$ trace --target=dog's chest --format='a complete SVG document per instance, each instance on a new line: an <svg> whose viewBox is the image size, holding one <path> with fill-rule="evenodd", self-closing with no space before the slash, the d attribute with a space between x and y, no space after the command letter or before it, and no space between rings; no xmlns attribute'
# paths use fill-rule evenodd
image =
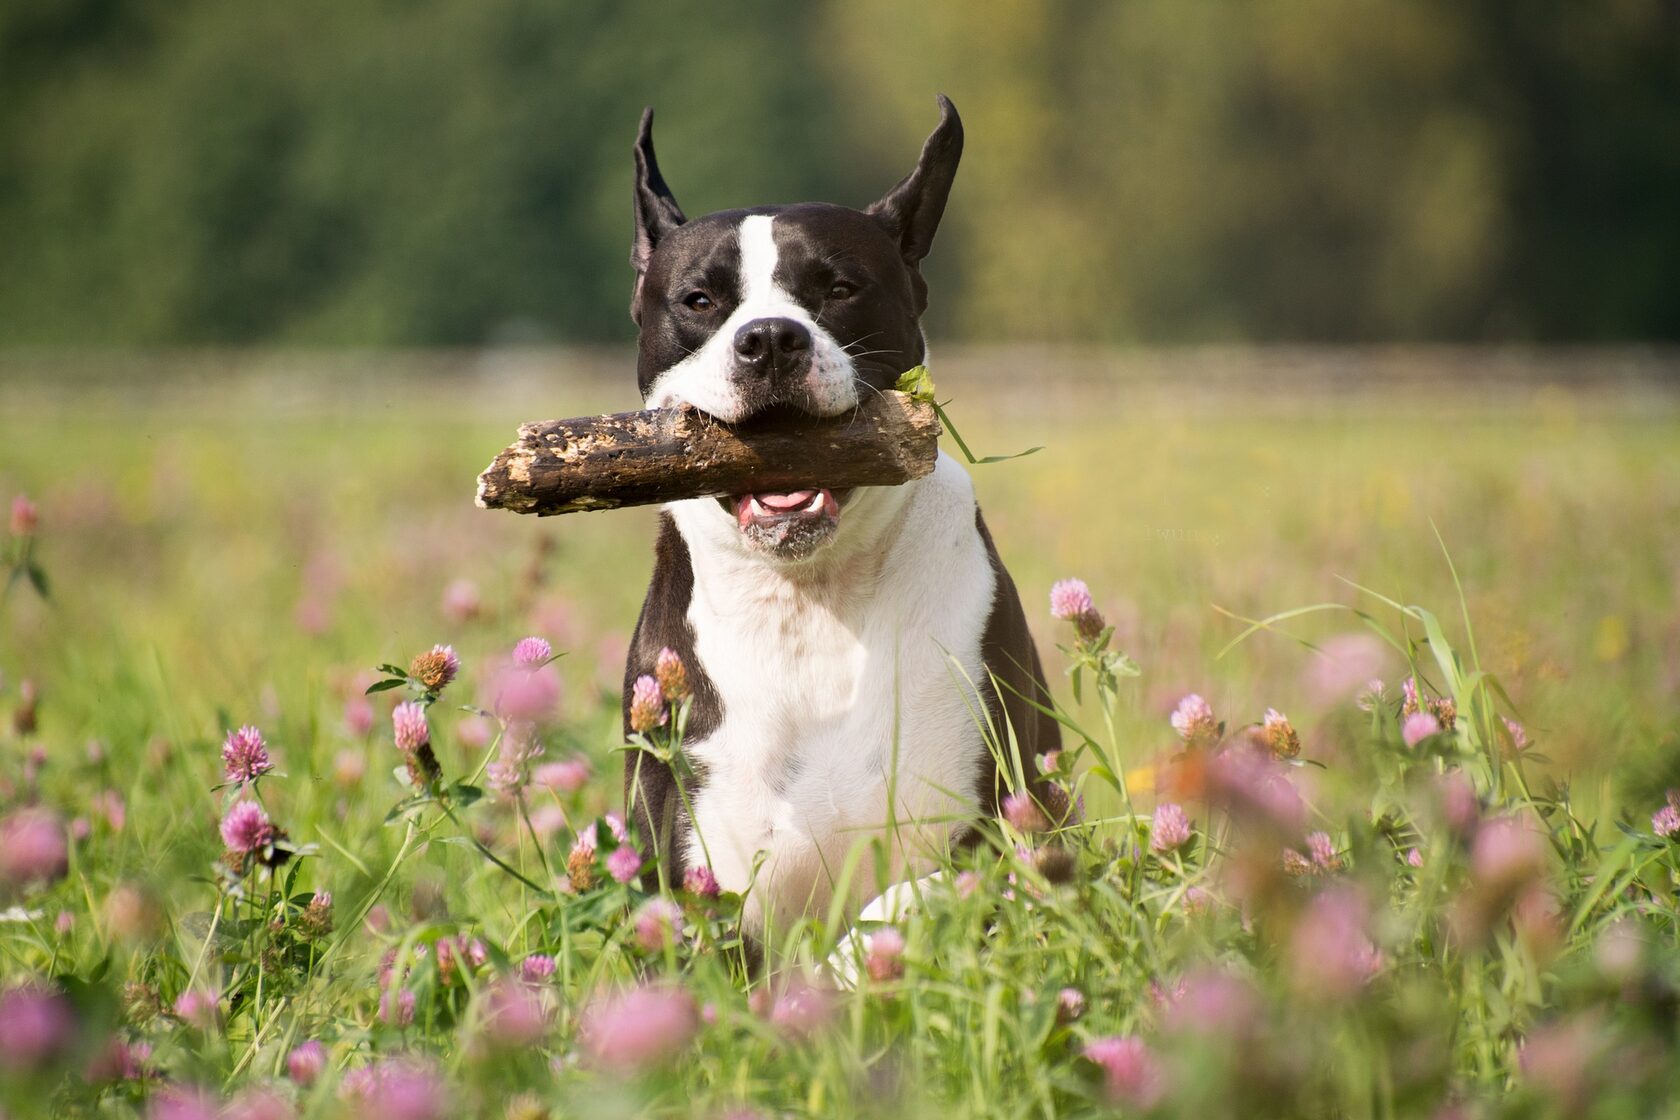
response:
<svg viewBox="0 0 1680 1120"><path fill-rule="evenodd" d="M687 747L705 776L695 796L688 859L710 863L725 889L748 889L748 918L756 924L770 908L785 919L826 904L854 846L886 838L890 875L924 864L974 812L978 780L986 755L978 724L982 642L996 582L977 530L967 478L953 465L925 481L907 504L890 544L878 552L866 550L821 581L801 583L757 570L706 570L707 556L696 555L696 584L688 615L698 657L717 692L723 716L710 736ZM876 884L876 866L866 858L855 873L849 893L865 898Z"/></svg>

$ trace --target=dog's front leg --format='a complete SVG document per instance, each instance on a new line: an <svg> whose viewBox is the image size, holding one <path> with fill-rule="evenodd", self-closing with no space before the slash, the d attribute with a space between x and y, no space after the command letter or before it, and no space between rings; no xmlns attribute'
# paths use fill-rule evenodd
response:
<svg viewBox="0 0 1680 1120"><path fill-rule="evenodd" d="M935 883L944 878L944 873L936 871L918 879L899 882L890 886L862 909L852 927L840 941L826 962L826 971L837 986L848 990L855 988L867 950L869 930L861 927L871 924L892 924L919 910L922 894Z"/></svg>

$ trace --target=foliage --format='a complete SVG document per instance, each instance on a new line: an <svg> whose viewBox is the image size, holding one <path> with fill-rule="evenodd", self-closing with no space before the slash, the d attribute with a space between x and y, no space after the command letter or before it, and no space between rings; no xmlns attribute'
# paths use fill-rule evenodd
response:
<svg viewBox="0 0 1680 1120"><path fill-rule="evenodd" d="M63 867L6 879L0 988L67 1000L76 1040L32 1058L10 1033L0 1096L12 1116L145 1113L174 1081L223 1098L266 1086L303 1115L728 1115L1311 1115L1652 1115L1674 1098L1677 843L1659 834L1674 709L1658 630L1671 611L1672 459L1661 423L1578 414L1525 460L1536 417L1492 417L1443 395L1415 418L1390 405L1310 428L1254 409L1068 419L1047 452L974 474L1053 663L1081 669L1083 702L1063 701L1064 749L1049 768L1086 812L1054 836L1000 823L990 845L953 858L897 933L867 929L856 993L809 988L842 931L824 917L785 933L776 974L752 976L734 939L734 899L693 883L652 890L612 855L641 841L616 820L619 734L613 656L594 639L628 624L638 589L622 558L635 518L545 526L450 512L499 428L449 416L418 396L353 421L265 408L207 430L166 404L112 425L108 456L65 478L50 406L7 424L3 470L37 496L30 557L53 576L53 601L16 594L1 608L7 678L37 681L29 724L0 734L0 817L50 810L69 834ZM1151 537L1109 515L1081 517L1076 484L1135 456L1133 517L1176 516L1199 533ZM1462 603L1433 532L1384 485L1391 463L1344 454L1382 437L1435 449L1402 490L1436 514L1464 579ZM1406 594L1353 590L1327 608L1265 615L1312 584L1296 548ZM682 756L680 690L664 683L631 748ZM1042 610L1047 574L1092 573L1101 603L1056 624ZM284 830L233 861L219 820L248 801ZM268 737L258 776L232 781L220 741L248 721ZM1649 609L1616 640L1600 623L1631 592ZM325 1044L319 1079L292 1076L292 1055L309 1039ZM578 655L509 650L533 629ZM1599 530L1644 522L1612 555ZM1263 505L1261 486L1285 487L1291 509ZM385 715L411 704L402 741ZM439 770L407 765L424 741ZM398 1112L420 1087L430 1112ZM979 422L976 443L1010 437Z"/></svg>
<svg viewBox="0 0 1680 1120"><path fill-rule="evenodd" d="M1163 0L1029 4L834 2L791 10L764 1L699 8L645 2L333 4L315 0L251 9L196 0L13 0L0 18L0 343L226 343L475 344L627 339L630 139L642 105L659 107L662 160L688 213L808 197L864 205L903 174L932 121L934 91L952 94L969 125L964 170L932 260L935 326L975 339L1674 339L1674 260L1680 257L1680 79L1672 62L1680 23L1662 0L1601 4L1379 0L1190 5Z"/></svg>

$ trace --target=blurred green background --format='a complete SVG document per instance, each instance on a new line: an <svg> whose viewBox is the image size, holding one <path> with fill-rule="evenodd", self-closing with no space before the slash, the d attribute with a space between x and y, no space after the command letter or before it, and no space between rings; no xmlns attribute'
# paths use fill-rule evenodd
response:
<svg viewBox="0 0 1680 1120"><path fill-rule="evenodd" d="M1643 340L1680 338L1680 5L1670 0L1260 0L1238 3L1124 0L655 4L640 0L215 3L204 0L6 0L0 21L0 344L150 345L267 343L386 346L627 341L629 144L641 106L656 105L667 175L688 212L817 197L861 206L903 174L935 118L934 92L949 92L968 123L969 151L931 263L937 335L966 341Z"/></svg>

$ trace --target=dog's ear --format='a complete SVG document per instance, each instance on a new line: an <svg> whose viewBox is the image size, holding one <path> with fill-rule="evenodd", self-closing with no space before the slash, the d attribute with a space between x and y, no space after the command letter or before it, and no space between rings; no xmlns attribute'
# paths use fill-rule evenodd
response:
<svg viewBox="0 0 1680 1120"><path fill-rule="evenodd" d="M631 262L640 280L656 247L666 234L687 221L661 175L653 147L652 134L653 108L644 109L634 151L635 166L634 205L635 220Z"/></svg>
<svg viewBox="0 0 1680 1120"><path fill-rule="evenodd" d="M941 114L940 122L926 141L915 169L879 200L867 208L866 213L879 220L899 243L904 260L914 268L928 253L944 210L962 152L963 130L960 119L951 101L941 93L938 97Z"/></svg>

